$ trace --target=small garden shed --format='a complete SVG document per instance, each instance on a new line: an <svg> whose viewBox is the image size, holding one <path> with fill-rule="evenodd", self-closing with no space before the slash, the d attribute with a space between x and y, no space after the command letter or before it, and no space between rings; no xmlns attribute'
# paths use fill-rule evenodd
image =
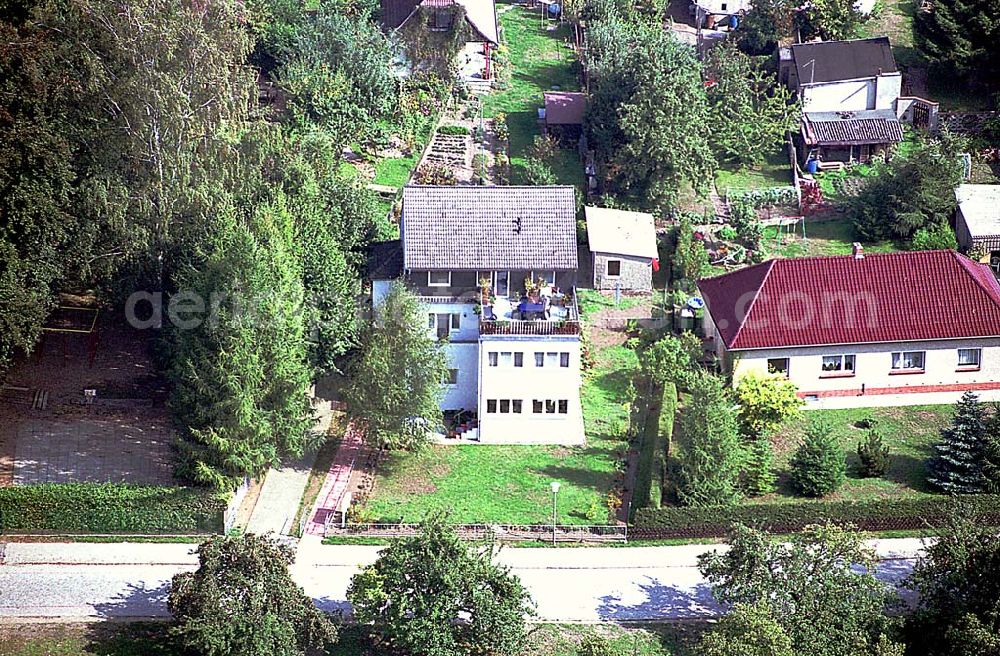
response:
<svg viewBox="0 0 1000 656"><path fill-rule="evenodd" d="M652 291L652 272L659 267L655 228L652 214L587 206L585 212L589 245L592 255L594 289L602 290L620 289L624 291Z"/></svg>

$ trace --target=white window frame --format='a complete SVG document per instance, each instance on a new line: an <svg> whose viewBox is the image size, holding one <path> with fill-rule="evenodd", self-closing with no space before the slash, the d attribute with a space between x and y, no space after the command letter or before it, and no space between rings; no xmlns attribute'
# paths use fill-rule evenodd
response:
<svg viewBox="0 0 1000 656"><path fill-rule="evenodd" d="M911 372L915 373L925 371L926 363L926 351L902 351L898 352L891 352L890 371L894 373L903 372ZM910 366L903 366L905 357L919 354L920 360L920 367ZM899 365L897 367L897 360Z"/></svg>
<svg viewBox="0 0 1000 656"><path fill-rule="evenodd" d="M980 370L982 363L982 348L961 348L957 350L957 368L964 370ZM975 354L975 363L962 363L962 356L963 352Z"/></svg>
<svg viewBox="0 0 1000 656"><path fill-rule="evenodd" d="M534 362L536 368L543 368L545 365L545 353L536 351L534 353Z"/></svg>
<svg viewBox="0 0 1000 656"><path fill-rule="evenodd" d="M509 297L510 291L510 271L494 271L493 276L493 294L497 297ZM500 286L500 280L502 274L504 289L501 293Z"/></svg>
<svg viewBox="0 0 1000 656"><path fill-rule="evenodd" d="M511 399L511 414L523 414L523 399Z"/></svg>
<svg viewBox="0 0 1000 656"><path fill-rule="evenodd" d="M605 266L606 276L608 278L620 278L622 274L622 259L608 259ZM610 271L610 266L613 262L618 264L618 273L613 275Z"/></svg>
<svg viewBox="0 0 1000 656"><path fill-rule="evenodd" d="M486 407L486 414L497 414L498 406L498 399L488 399L486 402L487 406ZM492 410L489 408L492 403Z"/></svg>
<svg viewBox="0 0 1000 656"><path fill-rule="evenodd" d="M570 365L570 352L561 352L559 356L560 360L558 365L562 368L568 368Z"/></svg>
<svg viewBox="0 0 1000 656"><path fill-rule="evenodd" d="M569 403L568 399L561 399L557 401L557 414L568 415L569 411Z"/></svg>
<svg viewBox="0 0 1000 656"><path fill-rule="evenodd" d="M513 357L513 366L516 368L523 368L523 358L524 352L514 352Z"/></svg>
<svg viewBox="0 0 1000 656"><path fill-rule="evenodd" d="M554 287L556 280L556 273L554 269L549 271L532 271L532 277L533 281L542 280L550 286Z"/></svg>
<svg viewBox="0 0 1000 656"><path fill-rule="evenodd" d="M499 366L499 352L495 351L491 351L487 353L488 359L488 367L494 368Z"/></svg>
<svg viewBox="0 0 1000 656"><path fill-rule="evenodd" d="M449 269L449 271L427 271L428 283L428 287L452 287L452 273ZM434 282L432 278L433 274L440 274L443 273L447 275L447 282L442 283L440 282Z"/></svg>
<svg viewBox="0 0 1000 656"><path fill-rule="evenodd" d="M790 358L786 357L780 357L776 358L767 358L766 364L768 373L776 373L783 374L787 379L790 375ZM783 360L785 363L785 368L784 373L776 369L772 370L770 362L777 360Z"/></svg>
<svg viewBox="0 0 1000 656"><path fill-rule="evenodd" d="M833 376L842 375L840 376L855 375L857 362L855 354L837 354L833 355L822 355L821 366L822 375ZM836 369L827 369L826 364L826 359L837 359ZM848 367L848 361L850 361L850 367Z"/></svg>

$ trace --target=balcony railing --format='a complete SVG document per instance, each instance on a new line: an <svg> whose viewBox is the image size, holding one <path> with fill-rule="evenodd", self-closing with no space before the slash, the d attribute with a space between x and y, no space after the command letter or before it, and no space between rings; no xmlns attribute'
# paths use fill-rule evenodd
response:
<svg viewBox="0 0 1000 656"><path fill-rule="evenodd" d="M499 320L497 321L482 321L479 326L481 335L564 335L580 335L580 322L576 320Z"/></svg>

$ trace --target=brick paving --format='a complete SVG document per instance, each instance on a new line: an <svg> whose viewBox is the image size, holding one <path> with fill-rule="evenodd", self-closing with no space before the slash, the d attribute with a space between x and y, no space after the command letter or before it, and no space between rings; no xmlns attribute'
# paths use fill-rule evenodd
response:
<svg viewBox="0 0 1000 656"><path fill-rule="evenodd" d="M355 465L363 460L363 431L357 423L352 421L348 425L336 455L331 465L305 528L304 534L322 536L325 532L325 525L328 517L336 512L350 484Z"/></svg>

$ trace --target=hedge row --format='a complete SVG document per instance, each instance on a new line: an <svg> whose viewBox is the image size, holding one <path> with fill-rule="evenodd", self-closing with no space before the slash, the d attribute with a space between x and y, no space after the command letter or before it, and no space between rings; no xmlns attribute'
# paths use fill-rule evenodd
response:
<svg viewBox="0 0 1000 656"><path fill-rule="evenodd" d="M142 486L109 483L99 484L70 483L4 487L0 489L0 530L6 533L56 532L110 534L177 534L222 533L226 497L208 490L188 487Z"/></svg>
<svg viewBox="0 0 1000 656"><path fill-rule="evenodd" d="M634 528L629 534L638 539L700 538L724 537L733 524L740 523L778 534L795 532L810 524L826 522L853 524L864 531L915 530L941 524L953 510L952 501L949 497L929 495L913 498L854 501L822 501L781 504L751 504L725 508L689 508L669 507L640 509L635 513ZM1000 526L1000 495L970 495L963 498L991 524Z"/></svg>
<svg viewBox="0 0 1000 656"><path fill-rule="evenodd" d="M639 455L633 499L633 508L660 508L666 472L667 452L672 433L677 400L676 387L671 383L667 383L657 404L652 404L647 413L640 435Z"/></svg>

